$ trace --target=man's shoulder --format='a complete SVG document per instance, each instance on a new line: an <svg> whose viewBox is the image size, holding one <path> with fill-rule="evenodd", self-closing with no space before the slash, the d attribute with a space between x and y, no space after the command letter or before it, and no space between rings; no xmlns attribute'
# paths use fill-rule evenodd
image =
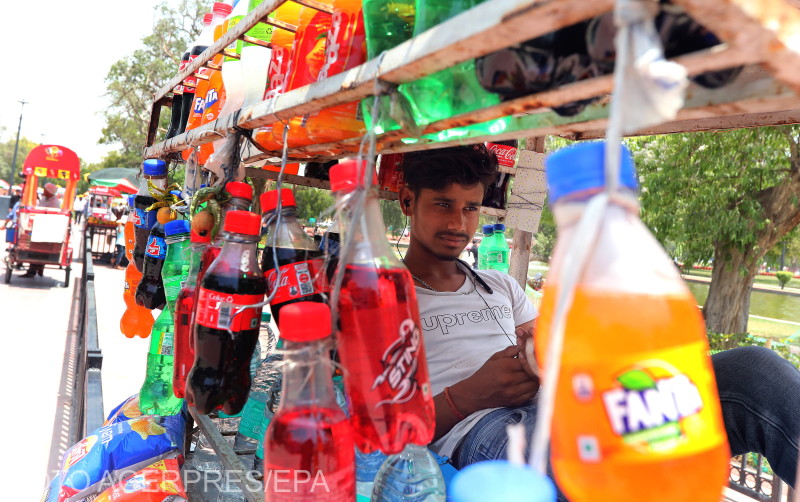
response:
<svg viewBox="0 0 800 502"><path fill-rule="evenodd" d="M508 274L504 272L496 270L475 270L476 273L490 286L494 289L499 289L506 293L510 294L514 287L519 287L518 283Z"/></svg>

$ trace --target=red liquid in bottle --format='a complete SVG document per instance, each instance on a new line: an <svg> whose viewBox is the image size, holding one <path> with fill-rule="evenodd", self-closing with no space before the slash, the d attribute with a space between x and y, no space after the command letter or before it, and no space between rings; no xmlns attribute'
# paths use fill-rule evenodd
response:
<svg viewBox="0 0 800 502"><path fill-rule="evenodd" d="M311 408L291 408L284 411L279 410L270 423L264 439L265 453L264 487L266 500L294 502L301 501L328 502L351 501L355 492L353 467L354 463L354 451L352 447L351 431L344 413L338 409L309 407Z"/></svg>
<svg viewBox="0 0 800 502"><path fill-rule="evenodd" d="M414 321L419 318L412 277L406 269L379 269L348 264L345 271L339 305L340 332L337 338L341 361L348 370L345 375L346 391L351 400L351 424L354 430L356 444L364 453L380 449L387 454L399 453L408 442L426 446L433 438L434 410L421 331Z"/></svg>
<svg viewBox="0 0 800 502"><path fill-rule="evenodd" d="M277 247L274 254L272 246L266 246L263 252L261 264L261 268L267 281L267 294L271 294L272 290L276 287L277 274L275 270L275 259L284 276L278 292L270 303L271 312L275 322L279 324L279 312L282 307L297 302L306 301L325 303L323 297L318 291L327 291L327 277L322 271L324 265L323 252L319 250L312 250Z"/></svg>
<svg viewBox="0 0 800 502"><path fill-rule="evenodd" d="M194 349L190 341L192 337L192 315L195 302L196 293L196 287L184 287L177 298L174 313L175 322L174 345L173 390L174 395L181 398L185 397L186 380L194 362Z"/></svg>

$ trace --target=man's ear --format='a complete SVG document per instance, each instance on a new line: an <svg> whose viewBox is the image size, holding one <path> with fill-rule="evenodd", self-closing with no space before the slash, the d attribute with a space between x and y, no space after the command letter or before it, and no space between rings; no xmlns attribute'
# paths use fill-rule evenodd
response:
<svg viewBox="0 0 800 502"><path fill-rule="evenodd" d="M412 216L412 206L415 199L414 194L407 186L403 186L400 190L398 196L398 201L400 205L402 213L406 216Z"/></svg>

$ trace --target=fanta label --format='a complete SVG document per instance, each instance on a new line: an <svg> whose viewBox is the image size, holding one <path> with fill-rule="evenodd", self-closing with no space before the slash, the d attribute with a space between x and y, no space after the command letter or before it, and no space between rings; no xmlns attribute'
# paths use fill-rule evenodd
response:
<svg viewBox="0 0 800 502"><path fill-rule="evenodd" d="M330 289L324 271L324 262L321 258L312 260L290 263L279 268L279 275L274 268L266 272L265 277L267 281L267 289L268 295L277 288L277 292L270 303L275 304L280 304L310 295L326 292Z"/></svg>
<svg viewBox="0 0 800 502"><path fill-rule="evenodd" d="M240 309L244 306L256 304L263 301L263 295L253 294L248 295L222 293L200 287L198 291L198 302L195 323L213 329L229 329L234 332L249 330L258 328L262 309L261 307Z"/></svg>
<svg viewBox="0 0 800 502"><path fill-rule="evenodd" d="M166 253L166 243L164 238L159 236L155 236L151 235L148 240L148 242L145 251L146 256L153 258L164 260Z"/></svg>
<svg viewBox="0 0 800 502"><path fill-rule="evenodd" d="M146 211L143 209L138 208L134 208L132 213L132 217L134 225L139 228L145 228L149 230L156 222L157 211Z"/></svg>
<svg viewBox="0 0 800 502"><path fill-rule="evenodd" d="M213 88L209 88L205 97L205 100L203 104L205 110L208 111L210 107L214 105L218 100L218 93L217 89Z"/></svg>

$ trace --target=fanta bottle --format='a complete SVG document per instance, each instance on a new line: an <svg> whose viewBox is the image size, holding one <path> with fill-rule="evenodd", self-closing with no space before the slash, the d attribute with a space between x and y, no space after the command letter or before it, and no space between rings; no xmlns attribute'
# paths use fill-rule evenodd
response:
<svg viewBox="0 0 800 502"><path fill-rule="evenodd" d="M594 243L582 243L576 229L590 198L604 189L604 142L583 143L554 153L546 161L549 196L559 233L536 327L536 353L546 372L549 362L546 358L557 298L562 285L566 254L572 245L592 246L584 270L574 286L574 300L565 320L564 344L552 422L551 457L557 483L570 500L716 501L727 478L729 454L703 320L693 297L665 252L638 217L639 206L635 196L636 178L630 153L623 150L619 189L602 215L600 231Z"/></svg>
<svg viewBox="0 0 800 502"><path fill-rule="evenodd" d="M332 24L327 36L326 49L326 61L318 77L321 80L364 63L366 59L366 39L361 0L334 0ZM309 137L316 143L323 143L337 141L363 135L366 129L359 113L359 102L353 102L326 109L309 116L306 122Z"/></svg>
<svg viewBox="0 0 800 502"><path fill-rule="evenodd" d="M126 267L123 297L126 306L126 310L120 320L120 330L126 337L131 338L137 336L144 338L150 335L154 320L149 310L136 304L135 297L135 291L143 275L136 267L133 260L134 234L134 225L133 218L129 217L124 227L125 252L130 264ZM134 196L129 197L129 204L132 208Z"/></svg>
<svg viewBox="0 0 800 502"><path fill-rule="evenodd" d="M414 284L410 273L392 251L385 236L385 229L374 183L369 189L363 212L359 220L352 221L352 210L345 207L337 218L340 222L349 222L343 228L355 242L352 253L342 255L338 266L345 267L340 293L338 297L339 325L337 344L344 371L345 390L350 399L351 420L358 448L366 454L378 449L387 454L400 453L408 443L426 445L432 440L434 431L434 409ZM338 164L330 169L331 187L338 199L360 183L364 173L355 160Z"/></svg>
<svg viewBox="0 0 800 502"><path fill-rule="evenodd" d="M185 78L183 82L184 86L184 91L182 99L181 120L177 134L181 134L185 132L189 116L192 112L199 78L194 73ZM213 13L206 13L203 19L203 29L195 40L190 44L189 51L189 57L187 65L193 62L213 41L213 28L211 24L214 17Z"/></svg>
<svg viewBox="0 0 800 502"><path fill-rule="evenodd" d="M316 82L325 63L325 49L328 30L331 26L332 15L309 7L301 7L298 27L292 47L291 58L291 71L286 91L290 91L303 86ZM287 143L291 147L305 146L315 143L308 135L305 117L296 117L291 119ZM282 144L284 124L280 122L274 122L272 131L274 139ZM323 0L319 2L331 8L334 0Z"/></svg>
<svg viewBox="0 0 800 502"><path fill-rule="evenodd" d="M265 100L273 99L284 92L287 86L291 69L291 50L296 33L286 30L276 28L273 32L271 43L272 47L272 55L268 70L267 88L264 96ZM270 15L278 20L296 26L298 23L301 6L291 1L285 3ZM279 151L282 146L282 142L275 139L272 134L273 124L257 128L255 134L255 140L262 148L272 151Z"/></svg>

